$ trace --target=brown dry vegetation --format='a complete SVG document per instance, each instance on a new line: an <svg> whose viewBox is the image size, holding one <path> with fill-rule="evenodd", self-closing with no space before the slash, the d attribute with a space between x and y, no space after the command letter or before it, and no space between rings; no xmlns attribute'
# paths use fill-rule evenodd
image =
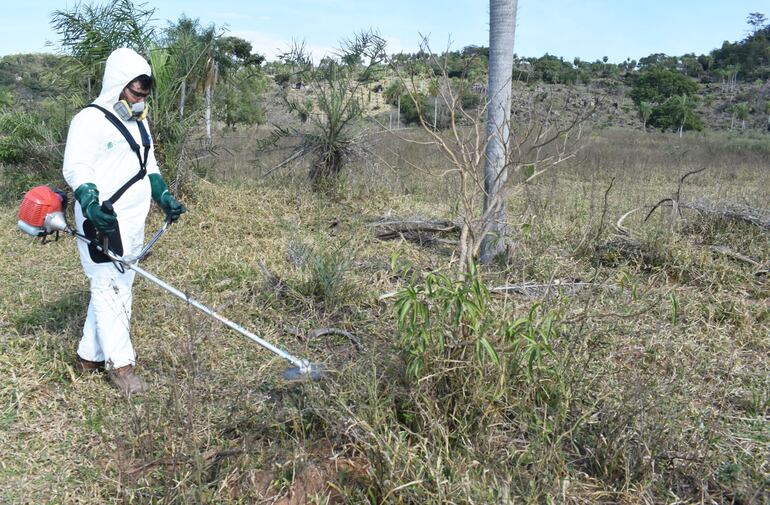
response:
<svg viewBox="0 0 770 505"><path fill-rule="evenodd" d="M705 168L685 181L680 201L749 206L767 217L770 210L770 151L766 137L731 137L713 134L676 136L613 130L589 132L579 156L515 193L508 208L516 245L507 258L481 271L487 286L529 283L551 286L532 297L519 292L494 298L491 309L500 320L521 317L538 301L559 316L559 336L533 378L490 365L469 365L463 393L439 394L435 381L407 382L392 300L378 298L419 280L427 271L448 271L456 256L448 244L425 247L401 240L379 242L367 224L383 216L453 218L452 181L427 178L412 165L441 169L442 160L429 147L408 144L386 134L371 136L372 157L349 165L340 189L331 196L311 193L301 169L282 169L263 179L254 164L272 165L251 147L260 131L240 130L217 138L218 157L200 159L182 196L190 211L162 240L142 266L263 337L333 369L321 382L291 385L279 379L286 364L226 328L204 318L144 280L136 280L133 333L142 369L154 388L147 397L124 399L100 376L84 377L73 372L72 362L89 295L72 238L41 246L15 230L15 207L2 208L0 275L4 278L0 306L0 503L768 503L770 296L768 229L720 216L685 210L681 219L663 206L646 222L642 211L623 222L634 236L621 238L612 226L624 212L671 197L684 173ZM336 327L354 333L366 347L361 353L342 335L299 339L318 327ZM720 245L754 260L761 268L708 248ZM577 281L591 284L585 289L561 288ZM450 397L467 402L446 410ZM161 221L154 213L147 233Z"/></svg>

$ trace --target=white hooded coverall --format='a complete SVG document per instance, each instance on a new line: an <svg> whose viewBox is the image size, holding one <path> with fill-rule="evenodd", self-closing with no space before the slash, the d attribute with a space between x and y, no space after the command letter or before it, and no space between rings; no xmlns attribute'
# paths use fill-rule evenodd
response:
<svg viewBox="0 0 770 505"><path fill-rule="evenodd" d="M91 260L86 242L77 240L82 267L90 282L90 300L81 340L77 352L82 359L93 361L105 361L114 368L135 364L136 357L129 333L132 299L132 285L136 273L127 268L122 274L112 263L96 263ZM141 169L136 155L118 129L97 108L87 107L74 116L69 127L63 163L63 176L73 190L86 183L96 184L101 202L108 199ZM151 203L151 189L148 175L130 187L113 205L119 224L124 257L136 256L140 252L144 239L144 227ZM94 102L111 112L123 89L133 80L143 74L151 76L150 65L132 49L121 48L112 52L106 62L101 93ZM143 152L141 135L135 120L123 121ZM153 145L149 152L146 165L147 174L159 173ZM84 218L80 204L76 202L74 210L77 230L82 234ZM150 128L145 118L144 125L149 135Z"/></svg>

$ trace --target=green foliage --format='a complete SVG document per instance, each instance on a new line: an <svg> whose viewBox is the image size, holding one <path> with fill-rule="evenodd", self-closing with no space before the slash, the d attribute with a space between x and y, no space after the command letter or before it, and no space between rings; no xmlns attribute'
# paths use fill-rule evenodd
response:
<svg viewBox="0 0 770 505"><path fill-rule="evenodd" d="M406 88L404 84L401 80L393 80L384 91L383 95L385 102L391 105L397 105L400 97L406 93Z"/></svg>
<svg viewBox="0 0 770 505"><path fill-rule="evenodd" d="M489 361L499 366L500 360L497 350L493 347L494 337L499 334L499 323L488 308L490 301L490 293L473 267L459 282L443 274L429 273L423 283L407 287L398 293L395 305L400 335L400 343L407 353L407 375L414 380L434 370L442 360L464 355L467 347L473 348L473 357L480 363Z"/></svg>
<svg viewBox="0 0 770 505"><path fill-rule="evenodd" d="M423 282L408 286L398 293L394 307L397 315L401 346L407 352L407 374L413 381L453 363L464 362L470 358L483 367L485 363L516 368L521 357L526 360L527 375L531 380L542 365L544 357L552 354L550 341L558 334L558 318L555 312L548 311L541 317L541 307L538 303L531 307L526 316L510 321L502 320L494 310L490 292L481 279L474 264L461 280L454 280L444 274L428 273Z"/></svg>
<svg viewBox="0 0 770 505"><path fill-rule="evenodd" d="M643 128L646 129L646 125L651 117L653 111L653 107L648 101L643 101L638 104L638 108L639 116L643 123Z"/></svg>
<svg viewBox="0 0 770 505"><path fill-rule="evenodd" d="M372 79L385 55L385 41L372 31L356 34L352 40L345 42L338 59L326 57L316 67L303 46L298 46L280 57L289 73L305 84L311 92L309 96L286 94L284 98L288 112L297 114L310 125L309 132L278 128L269 142L261 143L262 148L272 144L281 138L290 135L298 137L301 145L291 159L296 160L311 156L309 178L314 189L325 190L334 187L342 169L353 153L355 125L363 116L364 109L362 87Z"/></svg>
<svg viewBox="0 0 770 505"><path fill-rule="evenodd" d="M547 54L537 59L533 62L535 77L544 82L552 84L574 82L576 76L571 64L558 57Z"/></svg>
<svg viewBox="0 0 770 505"><path fill-rule="evenodd" d="M0 60L0 87L13 95L16 101L22 102L36 102L42 99L53 97L61 93L61 85L56 81L60 81L58 70L66 60L66 58L51 54L19 54L3 56Z"/></svg>
<svg viewBox="0 0 770 505"><path fill-rule="evenodd" d="M667 129L683 131L688 130L702 130L703 124L694 112L695 100L694 96L698 89L697 83L680 72L661 66L654 66L634 78L634 82L631 97L639 109L640 116L646 126L647 119L651 125L666 131Z"/></svg>
<svg viewBox="0 0 770 505"><path fill-rule="evenodd" d="M456 91L459 97L460 106L465 110L469 110L478 107L482 102L482 97L472 89L471 84L466 80L452 79L452 86Z"/></svg>
<svg viewBox="0 0 770 505"><path fill-rule="evenodd" d="M265 81L261 76L249 75L240 78L236 78L236 82L228 84L220 94L217 100L217 116L223 120L227 127L233 128L240 124L244 125L261 124L265 122L265 113L263 108L260 104L259 98L265 88Z"/></svg>
<svg viewBox="0 0 770 505"><path fill-rule="evenodd" d="M641 73L634 79L631 97L637 106L643 101L649 102L655 104L662 104L671 97L684 95L691 96L697 92L698 88L697 83L686 76L674 70L660 66L655 66Z"/></svg>
<svg viewBox="0 0 770 505"><path fill-rule="evenodd" d="M744 103L735 104L732 108L732 112L736 115L737 119L744 120L748 117L749 112L749 108L748 104Z"/></svg>
<svg viewBox="0 0 770 505"><path fill-rule="evenodd" d="M13 105L14 101L14 97L10 90L6 89L0 89L0 109L4 109Z"/></svg>
<svg viewBox="0 0 770 505"><path fill-rule="evenodd" d="M669 56L663 53L655 53L648 56L640 58L638 66L641 71L644 72L656 69L660 69L675 70L677 66L677 58L673 56Z"/></svg>
<svg viewBox="0 0 770 505"><path fill-rule="evenodd" d="M664 131L668 130L681 132L691 130L701 131L703 128L703 121L694 113L695 100L685 95L670 97L666 102L661 105L654 108L650 119L650 124Z"/></svg>
<svg viewBox="0 0 770 505"><path fill-rule="evenodd" d="M516 351L521 353L525 359L527 364L526 370L529 378L533 380L537 371L541 369L545 357L554 354L550 343L558 334L558 314L553 311L546 311L541 320L540 314L542 307L538 302L531 307L526 316L517 319L505 325L504 332L507 341L514 342Z"/></svg>
<svg viewBox="0 0 770 505"><path fill-rule="evenodd" d="M154 81L154 88L150 100L152 115L152 124L156 132L156 155L162 165L165 177L172 178L178 175L178 169L177 160L182 146L190 128L200 116L193 112L185 117L180 117L178 108L179 92L181 81L178 77L178 63L175 59L174 53L167 49L157 47L150 51L149 62L152 69Z"/></svg>
<svg viewBox="0 0 770 505"><path fill-rule="evenodd" d="M61 181L60 169L63 156L63 146L73 104L65 97L57 99L45 99L35 109L28 111L19 108L0 113L0 163L7 165L3 173L1 193L3 199L16 198L32 186L39 184Z"/></svg>
<svg viewBox="0 0 770 505"><path fill-rule="evenodd" d="M412 95L408 93L404 93L400 98L400 119L405 124L420 124L420 116L422 114L427 124L432 124L432 119L433 107L429 107L428 98L424 93L417 93Z"/></svg>
<svg viewBox="0 0 770 505"><path fill-rule="evenodd" d="M154 35L151 21L155 9L145 9L143 4L136 7L131 0L119 0L98 5L76 3L70 10L54 12L51 23L54 30L59 34L61 46L64 52L72 56L71 64L66 67L65 74L72 82L84 86L87 90L89 99L94 98L100 90L105 61L113 50L120 47L132 48L141 54L146 54Z"/></svg>
<svg viewBox="0 0 770 505"><path fill-rule="evenodd" d="M760 28L754 26L754 32L741 41L733 43L725 41L722 47L711 52L714 70L720 70L735 69L740 78L749 82L755 79L766 80L770 75L770 25L766 25Z"/></svg>

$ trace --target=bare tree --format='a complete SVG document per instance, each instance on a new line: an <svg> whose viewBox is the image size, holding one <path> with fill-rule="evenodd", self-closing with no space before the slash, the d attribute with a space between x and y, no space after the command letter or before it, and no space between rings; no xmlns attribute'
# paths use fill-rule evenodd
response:
<svg viewBox="0 0 770 505"><path fill-rule="evenodd" d="M458 209L459 219L452 231L459 230L457 267L460 274L469 270L479 260L483 240L500 221L504 198L511 197L511 189L520 190L551 168L574 155L580 135L578 126L593 113L595 105L587 108L571 107L572 96L555 97L551 100L536 99L538 93L530 91L531 95L518 97L520 103L526 103L517 112L516 123L511 126L510 112L504 123L507 128L496 128L491 136L484 118L489 116L490 101L484 100L475 108L465 108L462 104L462 93L469 88L467 81L449 78L448 49L442 56L431 52L427 39L422 40L420 52L427 61L422 65L401 66L398 62L391 62L391 67L395 72L416 109L419 123L427 139L422 140L393 131L402 141L432 146L444 160L439 171L413 165L413 169L423 172L426 177L448 177L452 180L449 206ZM427 84L423 69L430 69L430 85L436 80L437 98L448 116L445 128L434 129L432 119L425 109L429 102L422 100L422 90ZM494 140L502 149L503 157L492 179L495 191L487 191L485 168L487 164L489 145ZM509 112L512 99L511 82L509 78L507 105L505 109ZM509 172L517 177L509 182Z"/></svg>

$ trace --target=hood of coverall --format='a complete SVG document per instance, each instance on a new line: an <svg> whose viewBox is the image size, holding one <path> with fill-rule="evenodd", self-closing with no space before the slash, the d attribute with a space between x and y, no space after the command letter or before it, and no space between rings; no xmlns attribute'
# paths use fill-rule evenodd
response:
<svg viewBox="0 0 770 505"><path fill-rule="evenodd" d="M120 48L113 51L106 61L102 89L100 94L94 102L95 103L111 110L113 105L119 100L120 93L134 79L143 74L151 77L151 68L145 59L133 50L128 48Z"/></svg>

